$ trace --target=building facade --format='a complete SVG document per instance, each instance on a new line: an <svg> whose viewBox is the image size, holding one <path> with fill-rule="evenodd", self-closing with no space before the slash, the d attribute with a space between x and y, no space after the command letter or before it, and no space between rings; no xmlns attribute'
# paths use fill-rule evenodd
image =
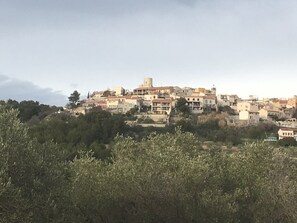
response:
<svg viewBox="0 0 297 223"><path fill-rule="evenodd" d="M280 128L278 132L279 139L290 138L294 138L297 142L297 128Z"/></svg>

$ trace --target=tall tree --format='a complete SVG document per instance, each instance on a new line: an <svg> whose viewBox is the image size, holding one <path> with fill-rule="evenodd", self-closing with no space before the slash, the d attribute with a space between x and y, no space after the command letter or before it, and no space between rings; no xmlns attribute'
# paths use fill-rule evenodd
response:
<svg viewBox="0 0 297 223"><path fill-rule="evenodd" d="M71 220L66 220L68 211L71 212L71 205L67 201L69 200L66 195L69 190L68 186L66 166L63 154L56 144L49 142L42 145L31 139L28 134L28 130L18 119L18 112L15 110L10 110L0 105L0 222L26 222L30 223L39 222L74 222Z"/></svg>
<svg viewBox="0 0 297 223"><path fill-rule="evenodd" d="M74 108L78 106L80 102L80 93L76 90L68 97L69 103L70 108Z"/></svg>
<svg viewBox="0 0 297 223"><path fill-rule="evenodd" d="M178 99L176 105L176 109L179 113L180 112L185 115L190 114L190 109L187 104L187 100L184 98L182 97Z"/></svg>

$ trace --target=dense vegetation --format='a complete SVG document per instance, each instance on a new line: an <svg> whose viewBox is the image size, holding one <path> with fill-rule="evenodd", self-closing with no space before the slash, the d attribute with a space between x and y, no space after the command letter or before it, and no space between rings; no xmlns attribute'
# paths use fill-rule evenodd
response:
<svg viewBox="0 0 297 223"><path fill-rule="evenodd" d="M35 137L41 143L51 140L65 148L69 148L69 157L73 157L77 155L77 151L83 148L91 148L100 153L106 154L106 145L110 144L115 136L119 133L140 140L155 132L159 133L174 132L175 126L180 126L183 132L191 132L203 140L219 142L232 145L237 145L248 140L262 140L268 136L276 136L277 129L276 126L269 124L261 124L257 126L239 127L228 127L225 120L221 119L214 115L205 122L201 122L197 121L197 116L189 114L185 108L185 103L180 99L177 110L184 114L184 118L172 125L162 128L153 128L155 127L144 128L137 126L130 127L125 124L125 120L134 120L135 116L132 115L137 111L133 109L125 115L113 115L108 112L98 109L94 109L85 115L82 115L77 118L71 116L67 113L61 112L63 108L54 106L50 106L31 101L23 101L19 102L12 100L8 100L7 102L1 101L0 104L4 105L9 108L13 108L19 111L18 116L22 122L29 126L29 132L30 136ZM222 107L218 113L218 115L222 112L232 114L233 110L229 107ZM141 118L137 122L149 123L154 122L150 119L140 120Z"/></svg>
<svg viewBox="0 0 297 223"><path fill-rule="evenodd" d="M39 102L30 100L29 101L25 101L17 102L19 101L9 99L8 101L0 101L0 105L4 106L8 108L12 108L17 110L19 111L18 116L22 122L24 122L30 124L36 124L38 123L46 117L51 114L60 110L64 109L61 107L45 105L46 104L40 104Z"/></svg>
<svg viewBox="0 0 297 223"><path fill-rule="evenodd" d="M114 116L102 112L91 114L74 119L68 116L52 116L52 119L46 119L32 129L31 135L27 126L20 122L17 111L0 106L0 222L80 222L96 223L117 222L230 222L297 222L297 164L294 151L289 148L281 149L258 143L240 145L236 152L226 152L212 142L205 150L200 139L195 134L178 129L158 134L154 133L140 138L132 135L136 133L124 125L122 116ZM92 148L93 143L97 144L108 143L109 156L96 155ZM76 154L76 158L68 159L70 145L82 151ZM134 137L117 136L112 141L118 131ZM97 140L88 141L87 136L96 134ZM81 140L76 142L77 136ZM39 134L44 134L42 138Z"/></svg>

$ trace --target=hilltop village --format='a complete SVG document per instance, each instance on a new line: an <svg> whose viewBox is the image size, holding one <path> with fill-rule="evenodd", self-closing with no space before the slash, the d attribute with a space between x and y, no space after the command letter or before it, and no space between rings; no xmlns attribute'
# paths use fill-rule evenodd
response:
<svg viewBox="0 0 297 223"><path fill-rule="evenodd" d="M198 118L203 119L203 113L205 115L219 111L226 114L224 117L225 124L229 126L244 126L257 125L262 122L268 123L272 123L281 128L278 133L280 139L287 137L293 137L297 140L297 122L295 117L297 104L297 95L289 99L280 99L276 98L259 100L258 98L252 96L248 99L242 99L235 95L229 95L217 94L215 86L210 89L186 87L182 88L175 86L153 86L153 78L144 78L143 84L131 91L126 90L122 87L117 87L103 91L96 91L88 95L87 99L80 101L79 105L69 110L72 114L78 115L86 113L92 109L97 109L108 111L111 113L117 113L130 114L134 117L126 124L135 125L161 127L181 119L182 108L190 114L197 114Z"/></svg>

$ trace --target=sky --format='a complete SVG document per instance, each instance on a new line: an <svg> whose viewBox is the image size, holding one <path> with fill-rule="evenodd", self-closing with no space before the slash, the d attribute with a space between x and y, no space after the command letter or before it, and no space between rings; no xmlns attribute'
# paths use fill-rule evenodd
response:
<svg viewBox="0 0 297 223"><path fill-rule="evenodd" d="M62 105L67 103L67 98L74 90L78 90L83 97L90 92L121 86L131 90L143 82L143 77L152 77L156 86L204 87L209 88L215 85L219 94L236 94L243 98L253 95L260 97L274 97L289 98L297 94L297 0L291 0L0 0L0 99L35 100L49 104Z"/></svg>

